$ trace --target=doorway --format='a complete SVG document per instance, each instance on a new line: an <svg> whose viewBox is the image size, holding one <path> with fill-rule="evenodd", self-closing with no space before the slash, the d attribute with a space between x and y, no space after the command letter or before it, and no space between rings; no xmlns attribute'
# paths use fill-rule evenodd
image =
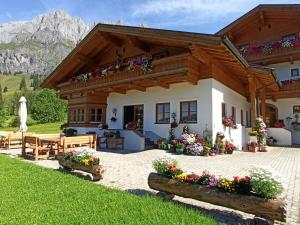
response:
<svg viewBox="0 0 300 225"><path fill-rule="evenodd" d="M271 104L266 104L266 125L269 127L274 127L275 124L278 120L278 110L276 106Z"/></svg>
<svg viewBox="0 0 300 225"><path fill-rule="evenodd" d="M123 128L126 129L134 129L139 130L142 132L143 132L144 114L144 106L142 105L132 105L128 106L124 106L124 120Z"/></svg>

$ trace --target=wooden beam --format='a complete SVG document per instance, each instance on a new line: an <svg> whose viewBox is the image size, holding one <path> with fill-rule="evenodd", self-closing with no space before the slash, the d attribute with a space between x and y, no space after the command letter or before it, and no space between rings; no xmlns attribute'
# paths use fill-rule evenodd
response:
<svg viewBox="0 0 300 225"><path fill-rule="evenodd" d="M132 83L128 85L128 88L131 89L137 90L142 92L146 92L146 87L145 87L138 85L137 85L133 83Z"/></svg>
<svg viewBox="0 0 300 225"><path fill-rule="evenodd" d="M118 47L121 47L123 44L123 40L115 36L108 33L99 31L101 35L104 39L106 42L111 43Z"/></svg>
<svg viewBox="0 0 300 225"><path fill-rule="evenodd" d="M265 18L264 13L265 12L261 11L259 13L259 20L261 25L264 26L265 26L266 22Z"/></svg>
<svg viewBox="0 0 300 225"><path fill-rule="evenodd" d="M79 54L78 52L77 56L78 60L87 64L93 64L94 62L92 59L82 54Z"/></svg>
<svg viewBox="0 0 300 225"><path fill-rule="evenodd" d="M263 118L264 121L266 121L266 91L264 90L263 89L260 93L260 99L261 105L260 103L261 111L260 113Z"/></svg>
<svg viewBox="0 0 300 225"><path fill-rule="evenodd" d="M251 112L251 127L254 128L255 128L255 122L257 114L256 106L257 102L256 101L256 81L254 76L250 76L248 77L249 87L250 98Z"/></svg>
<svg viewBox="0 0 300 225"><path fill-rule="evenodd" d="M128 35L127 36L127 37L132 46L133 46L143 51L144 52L148 52L146 53L150 52L151 47L150 46L150 45L146 43L143 41L142 41L136 37Z"/></svg>

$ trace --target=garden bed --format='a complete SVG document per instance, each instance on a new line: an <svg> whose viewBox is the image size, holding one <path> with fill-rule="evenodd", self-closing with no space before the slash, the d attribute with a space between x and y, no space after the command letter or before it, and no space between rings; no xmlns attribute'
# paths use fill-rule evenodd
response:
<svg viewBox="0 0 300 225"><path fill-rule="evenodd" d="M151 173L148 178L148 183L149 187L155 190L172 194L187 198L190 198L209 203L233 209L248 213L253 214L259 217L263 217L272 220L276 220L286 222L286 204L284 199L265 199L254 196L240 195L241 194L223 192L217 189L214 189L207 185L200 185L183 182L173 179L171 179L156 173Z"/></svg>

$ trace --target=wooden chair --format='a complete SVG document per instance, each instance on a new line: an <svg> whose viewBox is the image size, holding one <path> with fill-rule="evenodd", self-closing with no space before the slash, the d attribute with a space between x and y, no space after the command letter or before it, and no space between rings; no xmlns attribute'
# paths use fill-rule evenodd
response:
<svg viewBox="0 0 300 225"><path fill-rule="evenodd" d="M24 157L26 157L31 158L35 160L42 159L48 159L49 157L50 148L46 148L41 146L40 143L40 141L38 137L30 136L25 136L24 139L22 147L22 152L25 153ZM26 152L27 147L32 149L32 152Z"/></svg>
<svg viewBox="0 0 300 225"><path fill-rule="evenodd" d="M69 137L65 137L61 139L61 145L62 153L66 153L71 148L83 146L87 146L91 148L96 148L97 142L97 136L95 135L81 135L79 136Z"/></svg>

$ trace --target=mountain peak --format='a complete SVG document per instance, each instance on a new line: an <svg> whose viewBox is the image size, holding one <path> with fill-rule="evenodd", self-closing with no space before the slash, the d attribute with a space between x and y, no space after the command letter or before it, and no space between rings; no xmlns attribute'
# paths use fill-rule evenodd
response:
<svg viewBox="0 0 300 225"><path fill-rule="evenodd" d="M27 73L48 74L75 46L87 33L91 27L84 23L82 19L78 17L73 17L63 10L58 10L56 11L39 15L34 18L30 21L13 22L0 25L0 73L11 73L20 72Z"/></svg>

